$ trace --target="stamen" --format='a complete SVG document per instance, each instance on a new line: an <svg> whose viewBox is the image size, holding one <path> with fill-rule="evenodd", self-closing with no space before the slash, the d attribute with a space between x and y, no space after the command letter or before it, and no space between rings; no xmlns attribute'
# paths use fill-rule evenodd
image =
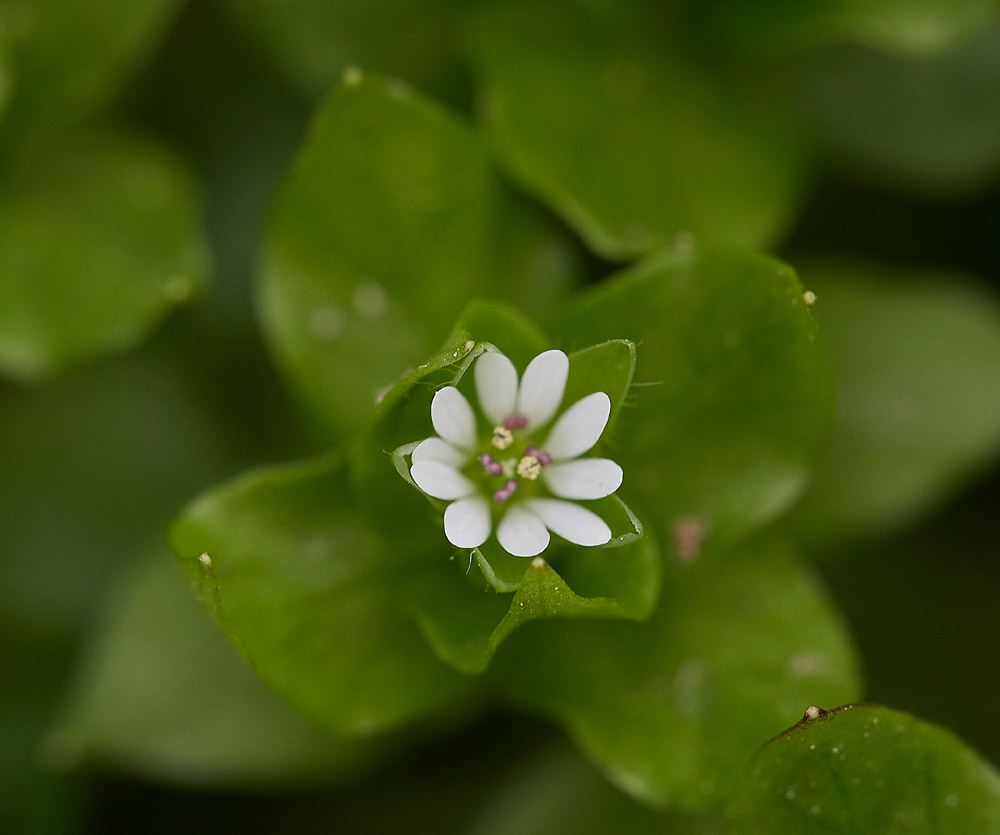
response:
<svg viewBox="0 0 1000 835"><path fill-rule="evenodd" d="M484 469L488 473L495 476L503 474L503 466L498 462L488 453L482 453L478 458Z"/></svg>
<svg viewBox="0 0 1000 835"><path fill-rule="evenodd" d="M536 480L541 472L542 466L538 458L532 455L527 455L519 461L517 468L517 474L529 480Z"/></svg>
<svg viewBox="0 0 1000 835"><path fill-rule="evenodd" d="M494 500L498 503L505 503L517 489L517 482L512 479L508 479L505 483L503 487L495 491L493 495Z"/></svg>
<svg viewBox="0 0 1000 835"><path fill-rule="evenodd" d="M504 427L510 430L520 430L526 428L528 424L528 420L526 416L515 414L507 417L504 421Z"/></svg>
<svg viewBox="0 0 1000 835"><path fill-rule="evenodd" d="M501 450L507 449L513 442L513 434L511 430L505 426L494 426L491 442L493 446Z"/></svg>
<svg viewBox="0 0 1000 835"><path fill-rule="evenodd" d="M552 461L551 457L544 451L533 445L529 445L525 451L526 455L536 458L542 467L550 465Z"/></svg>

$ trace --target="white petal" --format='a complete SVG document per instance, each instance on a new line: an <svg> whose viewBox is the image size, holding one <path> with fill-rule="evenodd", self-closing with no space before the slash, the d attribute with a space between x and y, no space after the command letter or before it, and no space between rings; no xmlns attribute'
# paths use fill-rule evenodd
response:
<svg viewBox="0 0 1000 835"><path fill-rule="evenodd" d="M611 406L609 397L603 392L596 392L579 400L563 413L556 422L542 448L555 460L574 458L589 450L597 443L607 424Z"/></svg>
<svg viewBox="0 0 1000 835"><path fill-rule="evenodd" d="M550 536L541 518L522 506L514 505L506 511L497 529L497 538L504 549L513 556L522 557L532 557L542 553L549 544Z"/></svg>
<svg viewBox="0 0 1000 835"><path fill-rule="evenodd" d="M478 496L473 496L458 500L448 505L444 514L444 528L447 539L454 545L461 548L475 548L483 544L488 537L491 529L490 509L486 500Z"/></svg>
<svg viewBox="0 0 1000 835"><path fill-rule="evenodd" d="M466 399L455 387L450 386L441 389L435 393L431 406L431 418L433 427L439 436L459 448L470 450L475 446L476 440L474 412Z"/></svg>
<svg viewBox="0 0 1000 835"><path fill-rule="evenodd" d="M527 417L529 428L538 428L548 422L561 404L565 389L569 364L566 354L558 350L549 350L538 355L531 361L525 370L521 381L517 409L519 413Z"/></svg>
<svg viewBox="0 0 1000 835"><path fill-rule="evenodd" d="M411 459L413 463L423 460L435 460L456 468L460 467L468 458L468 454L461 451L438 437L431 437L420 443L412 452Z"/></svg>
<svg viewBox="0 0 1000 835"><path fill-rule="evenodd" d="M526 502L527 506L540 517L547 527L556 534L577 545L590 546L602 545L610 541L612 534L610 529L601 517L589 510L572 502L550 499L531 499Z"/></svg>
<svg viewBox="0 0 1000 835"><path fill-rule="evenodd" d="M542 479L552 493L562 498L571 499L593 499L602 498L615 492L621 485L623 478L622 468L615 462L609 459L597 458L586 458L556 463L542 469Z"/></svg>
<svg viewBox="0 0 1000 835"><path fill-rule="evenodd" d="M505 355L495 352L488 352L481 355L477 361L474 369L476 386L479 402L483 412L494 425L502 424L505 418L514 413L518 386L518 376L515 367Z"/></svg>
<svg viewBox="0 0 1000 835"><path fill-rule="evenodd" d="M423 460L412 464L410 474L416 484L422 491L435 498L447 500L453 500L463 498L475 493L475 486L473 482L452 466L436 460Z"/></svg>

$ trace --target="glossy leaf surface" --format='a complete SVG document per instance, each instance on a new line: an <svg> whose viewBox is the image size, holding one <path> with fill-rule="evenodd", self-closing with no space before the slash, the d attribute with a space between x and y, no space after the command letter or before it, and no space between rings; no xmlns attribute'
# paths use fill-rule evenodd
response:
<svg viewBox="0 0 1000 835"><path fill-rule="evenodd" d="M549 325L551 332L572 345L626 337L637 344L637 366L627 406L619 416L614 454L623 466L633 503L671 553L692 555L707 547L734 541L773 518L797 496L809 477L814 460L828 436L833 407L831 385L822 336L793 270L776 260L738 250L697 246L663 255L617 275L567 304Z"/></svg>
<svg viewBox="0 0 1000 835"><path fill-rule="evenodd" d="M753 835L778 832L815 833L850 832L859 835L934 835L938 833L981 833L987 835L1000 832L1000 775L948 731L903 713L879 707L848 706L806 720L764 746L749 767L729 808L732 835Z"/></svg>
<svg viewBox="0 0 1000 835"><path fill-rule="evenodd" d="M690 809L711 808L726 797L729 785L763 739L810 703L851 699L858 690L856 663L847 636L829 601L787 547L765 540L747 546L721 560L708 557L687 563L672 560L665 571L659 608L646 623L545 622L515 635L495 660L498 682L514 698L559 721L598 767L625 791L646 801Z"/></svg>
<svg viewBox="0 0 1000 835"><path fill-rule="evenodd" d="M773 239L786 221L799 185L802 154L795 128L766 97L687 58L667 13L639 4L602 7L563 0L499 5L475 20L470 30L470 52L481 80L480 105L489 139L507 168L527 188L553 207L600 255L615 259L631 258L664 247L680 232L756 246Z"/></svg>
<svg viewBox="0 0 1000 835"><path fill-rule="evenodd" d="M471 296L482 294L517 300L521 305L540 307L561 296L576 270L575 255L565 236L535 209L528 208L500 183L477 137L457 119L403 84L352 76L322 106L306 144L276 197L261 286L261 311L271 344L319 423L331 436L358 428L374 409L377 394L434 351Z"/></svg>

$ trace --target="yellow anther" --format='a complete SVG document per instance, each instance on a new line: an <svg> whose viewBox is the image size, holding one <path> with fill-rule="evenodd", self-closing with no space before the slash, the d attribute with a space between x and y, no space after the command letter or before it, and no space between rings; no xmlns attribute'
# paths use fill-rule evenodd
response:
<svg viewBox="0 0 1000 835"><path fill-rule="evenodd" d="M520 476L529 480L536 480L542 470L542 466L538 458L531 455L527 455L520 460L517 467L517 474Z"/></svg>
<svg viewBox="0 0 1000 835"><path fill-rule="evenodd" d="M492 443L495 448L502 450L507 449L513 442L513 433L504 426L500 425L493 428Z"/></svg>

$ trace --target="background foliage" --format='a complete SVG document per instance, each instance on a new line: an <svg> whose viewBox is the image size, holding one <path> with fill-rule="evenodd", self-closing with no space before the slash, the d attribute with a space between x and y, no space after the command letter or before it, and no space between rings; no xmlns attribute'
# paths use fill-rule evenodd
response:
<svg viewBox="0 0 1000 835"><path fill-rule="evenodd" d="M0 672L0 830L15 832L315 831L764 833L769 832L1000 832L1000 723L995 712L1000 424L1000 10L992 0L545 2L182 0L0 0ZM620 572L569 552L556 567L585 599L613 588L619 620L502 621L511 599L483 593L441 566L440 524L373 448L414 423L408 411L366 429L377 390L436 354L456 327L529 356L552 343L572 352L619 338L637 342L635 375L611 442L648 539L620 551ZM205 614L167 549L167 530L180 561L257 676ZM540 598L548 573L526 580L522 596L558 610L569 598ZM625 389L624 365L610 359L589 366ZM808 707L872 702L796 723Z"/></svg>

